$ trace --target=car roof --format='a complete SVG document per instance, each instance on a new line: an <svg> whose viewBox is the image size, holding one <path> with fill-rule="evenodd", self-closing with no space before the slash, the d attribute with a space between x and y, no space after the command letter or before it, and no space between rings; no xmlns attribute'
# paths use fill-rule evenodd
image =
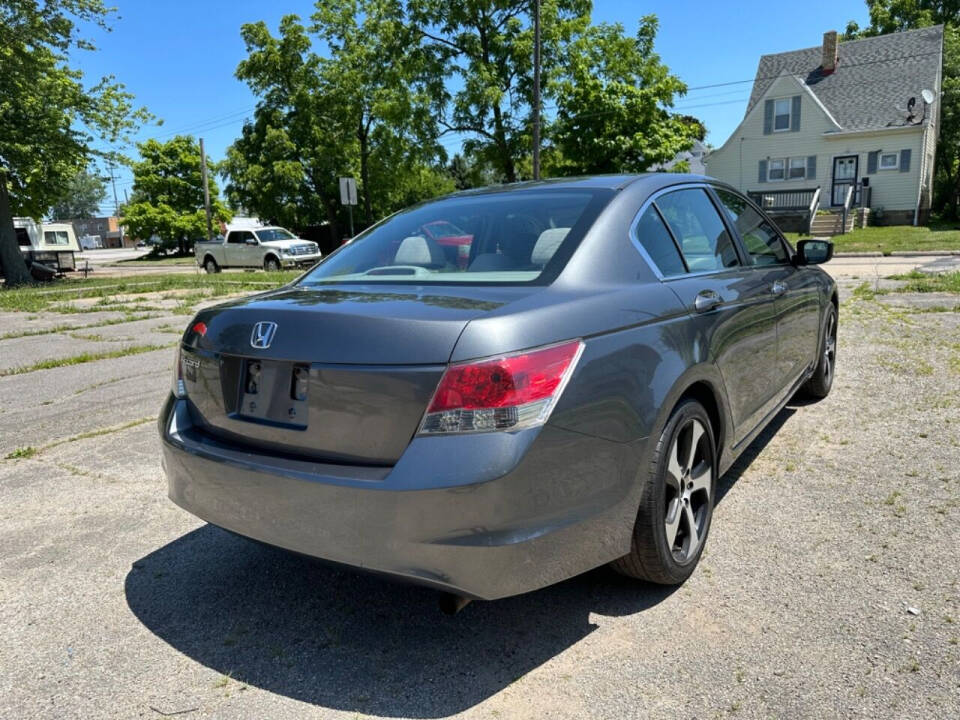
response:
<svg viewBox="0 0 960 720"><path fill-rule="evenodd" d="M662 188L677 184L695 182L720 182L711 178L700 175L660 172L655 173L590 175L584 176L542 179L537 181L524 181L465 190L446 196L457 197L483 194L519 192L557 188L609 189L618 191L635 184L645 185L648 192L654 192Z"/></svg>

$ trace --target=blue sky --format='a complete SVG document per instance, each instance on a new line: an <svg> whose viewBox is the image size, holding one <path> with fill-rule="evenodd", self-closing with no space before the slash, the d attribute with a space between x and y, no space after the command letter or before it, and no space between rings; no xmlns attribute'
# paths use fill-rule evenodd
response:
<svg viewBox="0 0 960 720"><path fill-rule="evenodd" d="M308 0L284 0L267 4L260 0L169 0L161 1L113 0L119 11L111 33L94 35L100 48L96 53L78 53L75 60L91 82L105 74L114 74L153 113L164 120L163 126L144 128L139 137L167 138L180 131L204 137L208 154L217 161L240 132L244 118L251 114L257 99L232 74L245 53L238 29L245 22L265 20L273 31L284 14L295 13L308 18L314 5ZM631 32L642 15L656 14L661 22L656 47L663 60L692 90L677 103L677 110L700 117L709 129L708 141L719 146L730 134L741 119L750 90L750 82L706 89L699 86L752 79L760 55L818 45L825 30L842 30L851 18L865 25L868 19L864 0L807 0L803 3L723 2L692 0L653 3L624 0L594 0L593 21L621 22ZM119 169L116 187L120 202L133 185L129 170ZM460 142L454 137L444 141L452 155ZM101 211L113 212L112 193Z"/></svg>

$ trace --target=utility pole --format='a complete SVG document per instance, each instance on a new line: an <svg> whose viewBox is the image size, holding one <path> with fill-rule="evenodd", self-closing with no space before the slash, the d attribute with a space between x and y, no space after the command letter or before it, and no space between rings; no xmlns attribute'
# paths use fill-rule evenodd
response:
<svg viewBox="0 0 960 720"><path fill-rule="evenodd" d="M213 241L210 203L206 161L203 138L199 138L199 142L201 161L201 171L204 194L204 201L206 218L207 232L207 242Z"/></svg>
<svg viewBox="0 0 960 720"><path fill-rule="evenodd" d="M540 123L541 119L540 80L540 67L541 63L540 56L541 45L540 34L540 0L533 0L534 8L534 55L533 59L534 69L533 92L533 125L532 129L533 137L533 180L540 180Z"/></svg>

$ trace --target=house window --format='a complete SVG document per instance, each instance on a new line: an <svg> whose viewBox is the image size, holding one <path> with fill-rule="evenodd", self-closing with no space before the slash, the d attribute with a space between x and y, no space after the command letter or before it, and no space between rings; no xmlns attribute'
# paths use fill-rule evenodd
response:
<svg viewBox="0 0 960 720"><path fill-rule="evenodd" d="M805 179L806 171L806 157L791 157L789 161L788 177L792 180L797 179Z"/></svg>
<svg viewBox="0 0 960 720"><path fill-rule="evenodd" d="M780 181L785 179L785 167L786 161L783 159L770 159L768 162L768 181Z"/></svg>
<svg viewBox="0 0 960 720"><path fill-rule="evenodd" d="M889 153L881 153L879 160L879 170L894 170L898 168L899 153L895 152Z"/></svg>
<svg viewBox="0 0 960 720"><path fill-rule="evenodd" d="M791 99L789 98L775 100L774 107L774 132L790 130L791 120Z"/></svg>

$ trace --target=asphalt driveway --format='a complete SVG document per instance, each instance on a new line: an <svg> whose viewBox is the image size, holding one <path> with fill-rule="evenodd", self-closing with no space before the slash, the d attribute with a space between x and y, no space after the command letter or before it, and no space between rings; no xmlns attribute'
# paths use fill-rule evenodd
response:
<svg viewBox="0 0 960 720"><path fill-rule="evenodd" d="M0 377L0 459L0 497L0 716L23 718L302 718L404 717L417 718L880 717L960 717L960 528L960 313L928 311L901 295L896 304L851 295L852 282L844 284L838 373L832 396L818 404L788 406L723 480L710 541L699 569L679 590L638 584L601 569L526 596L471 605L454 618L438 613L433 591L399 585L265 547L200 522L166 500L154 419L169 385L170 343L187 320L183 314L126 322L83 342L110 345L150 336L163 348L120 357ZM0 354L53 352L62 333L51 333L46 352L16 338L0 340ZM44 319L10 312L1 318L5 332Z"/></svg>

